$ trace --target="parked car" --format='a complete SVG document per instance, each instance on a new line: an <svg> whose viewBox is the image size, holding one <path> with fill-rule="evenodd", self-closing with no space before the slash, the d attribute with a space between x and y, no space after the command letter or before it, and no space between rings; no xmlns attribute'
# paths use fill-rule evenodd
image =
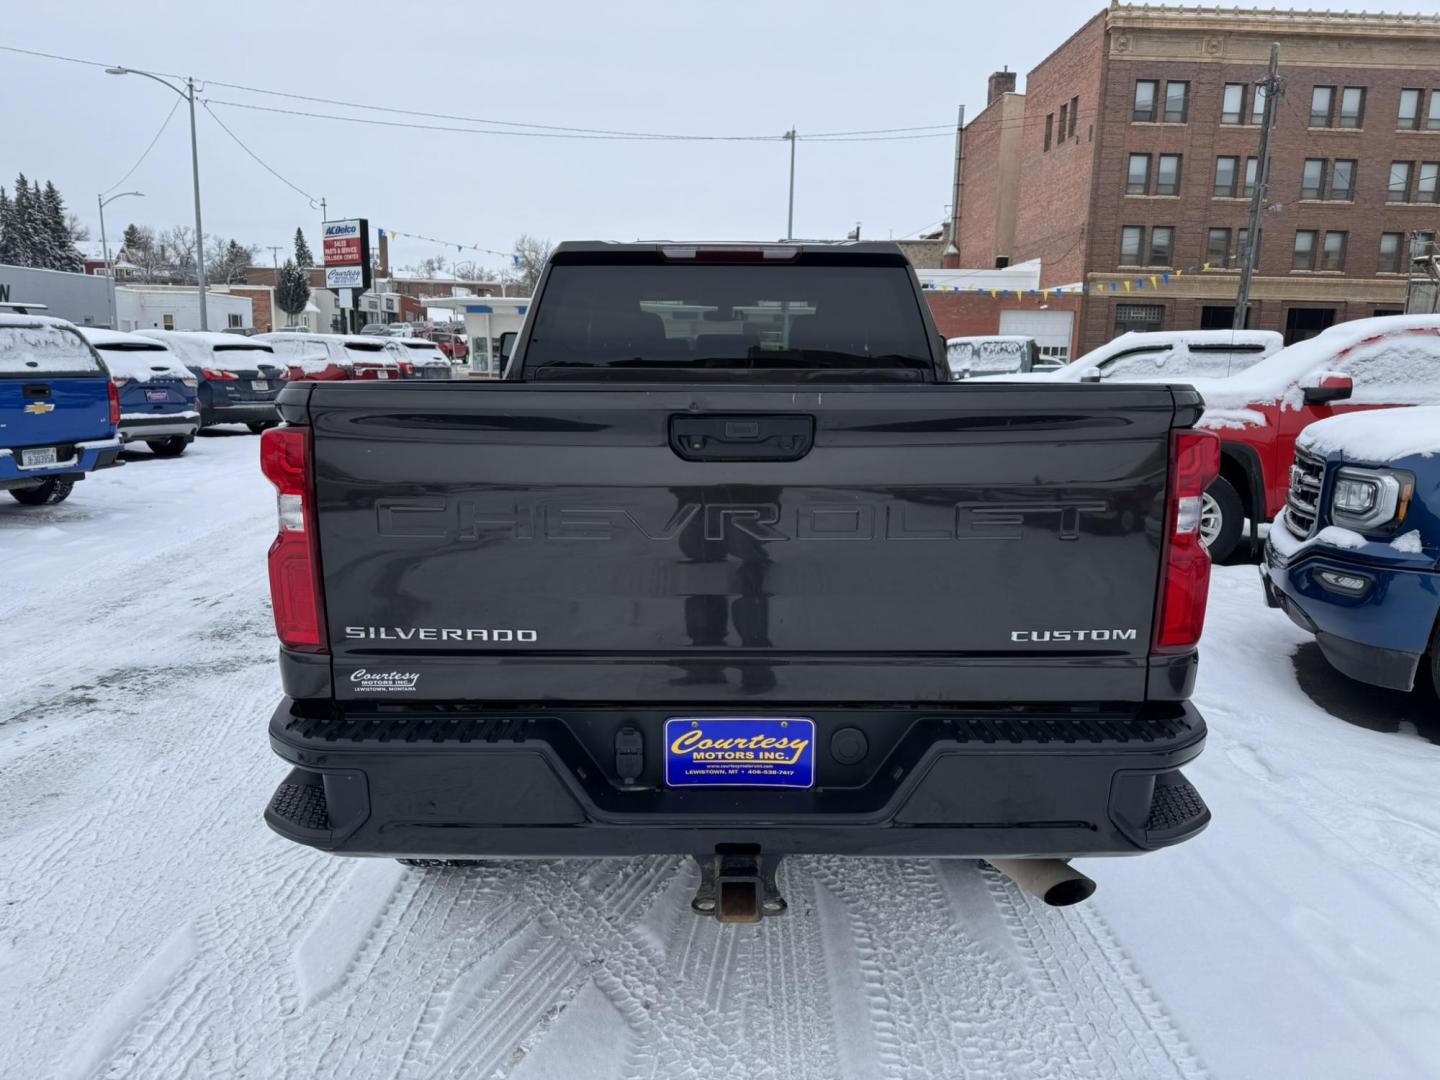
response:
<svg viewBox="0 0 1440 1080"><path fill-rule="evenodd" d="M349 379L390 379L403 377L400 361L403 354L395 340L380 334L351 335L283 332L257 335L254 340L266 343L286 368L288 379L304 379L314 381L341 381Z"/></svg>
<svg viewBox="0 0 1440 1080"><path fill-rule="evenodd" d="M948 338L946 342L946 357L953 379L960 380L982 376L1001 376L1015 374L1027 374L1035 370L1040 362L1039 347L1033 338L1013 335L992 335Z"/></svg>
<svg viewBox="0 0 1440 1080"><path fill-rule="evenodd" d="M0 311L0 487L23 505L55 504L67 498L76 482L90 472L114 465L123 444L116 430L121 416L119 392L99 355L71 323L46 316Z"/></svg>
<svg viewBox="0 0 1440 1080"><path fill-rule="evenodd" d="M1334 417L1311 424L1299 436L1285 504L1270 530L1261 571L1268 603L1282 608L1299 626L1313 633L1322 652L1335 668L1358 681L1403 690L1411 689L1419 677L1440 692L1440 488L1440 407L1420 407L1399 412L1367 412Z"/></svg>
<svg viewBox="0 0 1440 1080"><path fill-rule="evenodd" d="M469 354L469 346L468 341L463 334L445 329L432 328L423 335L433 342L448 359L454 364L462 364L468 362Z"/></svg>
<svg viewBox="0 0 1440 1080"><path fill-rule="evenodd" d="M198 399L202 428L224 423L243 423L255 434L278 423L275 400L286 381L285 367L276 361L271 346L258 336L248 337L217 332L139 329L136 334L163 342L198 379Z"/></svg>
<svg viewBox="0 0 1440 1080"><path fill-rule="evenodd" d="M1206 725L1191 701L1211 563L1196 536L1203 491L1218 468L1218 438L1197 429L1201 398L1187 387L978 387L954 382L914 272L897 244L863 242L837 247L562 243L549 259L501 387L313 383L281 395L286 424L262 436L261 469L278 490L279 530L268 556L284 695L270 720L270 745L288 764L265 818L285 838L335 853L413 859L690 854L701 864L692 910L744 922L783 911L774 867L787 853L983 857L1049 903L1076 903L1094 886L1063 860L1084 854L1131 855L1193 838L1210 814L1181 769L1202 749ZM706 311L707 334L693 334L694 312Z"/></svg>
<svg viewBox="0 0 1440 1080"><path fill-rule="evenodd" d="M1284 338L1278 332L1259 330L1186 330L1155 332L1131 332L1121 335L1055 371L1050 377L1062 381L1101 381L1156 377L1171 378L1190 377L1225 378L1243 371L1281 350Z"/></svg>
<svg viewBox="0 0 1440 1080"><path fill-rule="evenodd" d="M432 379L450 379L453 373L453 365L434 342L420 337L399 338L392 342L403 371L408 377Z"/></svg>
<svg viewBox="0 0 1440 1080"><path fill-rule="evenodd" d="M126 443L143 441L156 456L171 457L183 454L199 429L198 378L180 362L165 344L150 337L98 328L81 328L80 332L100 354L119 393L121 413L118 432Z"/></svg>

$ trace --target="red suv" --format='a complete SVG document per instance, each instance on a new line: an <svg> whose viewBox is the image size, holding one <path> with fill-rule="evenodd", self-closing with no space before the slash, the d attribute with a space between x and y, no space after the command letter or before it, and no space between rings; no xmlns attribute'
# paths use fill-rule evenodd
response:
<svg viewBox="0 0 1440 1080"><path fill-rule="evenodd" d="M461 335L451 331L436 329L431 329L421 334L437 346L444 355L453 363L468 361L468 341Z"/></svg>
<svg viewBox="0 0 1440 1080"><path fill-rule="evenodd" d="M1348 411L1440 403L1440 315L1380 316L1335 325L1314 338L1290 346L1230 377L1187 379L1205 398L1205 412L1199 426L1215 430L1222 440L1221 474L1206 491L1200 533L1214 559L1223 560L1240 545L1246 517L1255 525L1270 520L1285 503L1297 435L1312 422ZM1147 382L1176 381L1151 378Z"/></svg>

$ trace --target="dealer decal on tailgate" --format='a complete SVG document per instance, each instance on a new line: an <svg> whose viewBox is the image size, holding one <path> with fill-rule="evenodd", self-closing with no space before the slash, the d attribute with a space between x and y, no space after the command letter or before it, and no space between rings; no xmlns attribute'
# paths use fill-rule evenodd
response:
<svg viewBox="0 0 1440 1080"><path fill-rule="evenodd" d="M665 724L665 778L667 786L759 786L812 787L814 782L814 722L807 718L671 718Z"/></svg>

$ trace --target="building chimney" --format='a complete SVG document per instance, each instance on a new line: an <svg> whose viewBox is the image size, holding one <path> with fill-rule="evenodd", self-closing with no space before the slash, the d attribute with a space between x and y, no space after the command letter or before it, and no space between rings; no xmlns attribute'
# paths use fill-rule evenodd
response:
<svg viewBox="0 0 1440 1080"><path fill-rule="evenodd" d="M993 73L989 78L987 100L987 106L994 103L999 97L1006 93L1013 93L1016 89L1016 73L1009 72L1007 67L1001 71Z"/></svg>
<svg viewBox="0 0 1440 1080"><path fill-rule="evenodd" d="M378 261L377 276L388 279L390 277L388 253L388 235L382 228L379 232L378 245Z"/></svg>

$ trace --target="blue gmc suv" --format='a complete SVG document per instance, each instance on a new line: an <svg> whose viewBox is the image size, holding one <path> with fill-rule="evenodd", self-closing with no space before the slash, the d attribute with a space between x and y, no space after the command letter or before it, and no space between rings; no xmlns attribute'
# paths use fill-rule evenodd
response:
<svg viewBox="0 0 1440 1080"><path fill-rule="evenodd" d="M74 326L63 320L14 311L20 305L11 305L0 313L0 487L25 506L58 503L69 495L74 483L88 472L115 464L123 443L116 431L120 413L118 393L102 360Z"/></svg>
<svg viewBox="0 0 1440 1080"><path fill-rule="evenodd" d="M1313 423L1301 433L1290 475L1287 505L1272 525L1261 570L1267 602L1313 634L1330 664L1349 677L1374 685L1404 690L1429 680L1440 692L1440 443L1440 406L1354 412Z"/></svg>

